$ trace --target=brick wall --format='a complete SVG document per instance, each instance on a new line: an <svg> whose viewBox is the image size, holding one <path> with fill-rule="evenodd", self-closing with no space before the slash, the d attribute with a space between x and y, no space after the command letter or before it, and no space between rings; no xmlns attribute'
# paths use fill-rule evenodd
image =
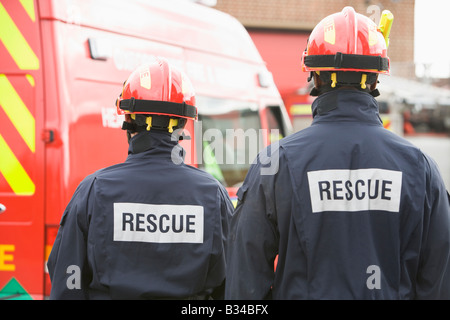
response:
<svg viewBox="0 0 450 320"><path fill-rule="evenodd" d="M309 33L320 20L330 14L341 11L344 6L353 6L357 12L373 18L376 13L373 9L381 11L388 8L394 15L394 22L391 32L388 54L391 61L391 74L406 77L414 77L414 0L299 0L217 0L216 9L226 12L237 18L247 29L268 29L285 30L291 32L304 32Z"/></svg>

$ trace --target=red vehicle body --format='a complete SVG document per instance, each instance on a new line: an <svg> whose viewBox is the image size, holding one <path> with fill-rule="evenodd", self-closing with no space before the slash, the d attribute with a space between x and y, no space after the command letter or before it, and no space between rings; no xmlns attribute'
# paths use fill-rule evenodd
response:
<svg viewBox="0 0 450 320"><path fill-rule="evenodd" d="M108 1L104 0L82 1L30 0L26 1L0 0L0 299L43 299L49 294L51 286L45 264L52 247L61 216L76 187L85 176L103 167L125 161L127 154L127 141L125 132L120 128L123 119L117 115L114 103L124 81L135 67L152 55L162 56L185 71L193 83L196 93L200 121L187 127L192 139L181 142L187 151L186 162L208 170L208 166L200 160L209 144L199 137L209 128L221 129L279 129L282 136L290 134L292 129L285 107L265 65L247 32L239 22L230 16L211 8L185 1ZM232 196L243 179L252 159L243 164L212 164ZM268 145L271 136L266 134L261 144Z"/></svg>

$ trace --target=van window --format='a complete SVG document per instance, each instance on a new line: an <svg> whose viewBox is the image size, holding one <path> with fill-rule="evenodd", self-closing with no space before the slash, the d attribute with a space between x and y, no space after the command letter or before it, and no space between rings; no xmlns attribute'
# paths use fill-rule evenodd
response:
<svg viewBox="0 0 450 320"><path fill-rule="evenodd" d="M261 130L261 123L258 110L258 106L256 103L225 99L221 99L198 96L196 97L199 116L196 126L196 139L198 166L211 174L222 183L226 187L239 187L246 175L250 165L264 146L263 137Z"/></svg>
<svg viewBox="0 0 450 320"><path fill-rule="evenodd" d="M287 134L285 126L283 124L283 119L281 110L280 106L271 106L267 107L267 118L268 128L270 132L270 141L271 143L275 141L277 141L285 137ZM276 135L270 130L275 130L273 129L278 129L278 135Z"/></svg>

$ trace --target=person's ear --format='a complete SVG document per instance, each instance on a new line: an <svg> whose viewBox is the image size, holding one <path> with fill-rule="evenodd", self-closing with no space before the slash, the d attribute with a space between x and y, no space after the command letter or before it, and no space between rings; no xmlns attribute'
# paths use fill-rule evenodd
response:
<svg viewBox="0 0 450 320"><path fill-rule="evenodd" d="M314 71L313 73L314 87L317 89L319 89L323 84L322 80L321 80L319 75Z"/></svg>
<svg viewBox="0 0 450 320"><path fill-rule="evenodd" d="M377 73L375 81L370 86L370 91L374 91L376 89L378 81L378 75Z"/></svg>

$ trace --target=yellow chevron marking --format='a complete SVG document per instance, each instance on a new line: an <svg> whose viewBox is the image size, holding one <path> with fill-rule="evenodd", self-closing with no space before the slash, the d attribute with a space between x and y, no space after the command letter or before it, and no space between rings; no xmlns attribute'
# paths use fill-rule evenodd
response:
<svg viewBox="0 0 450 320"><path fill-rule="evenodd" d="M20 0L20 2L26 11L30 18L34 23L35 20L35 15L34 4L34 0Z"/></svg>
<svg viewBox="0 0 450 320"><path fill-rule="evenodd" d="M39 69L39 60L34 52L29 45L24 37L11 18L2 4L0 2L0 39L20 69L25 70L35 70ZM30 1L21 1L24 3L28 3ZM34 8L33 10L33 17L34 15Z"/></svg>
<svg viewBox="0 0 450 320"><path fill-rule="evenodd" d="M30 195L34 194L35 190L35 186L33 182L28 175L12 151L9 147L1 134L0 135L0 155L1 153L0 170L1 174L3 175L8 183L15 194L20 195Z"/></svg>
<svg viewBox="0 0 450 320"><path fill-rule="evenodd" d="M35 119L26 106L8 79L5 74L0 74L0 93L0 104L9 118L20 134L29 148L34 153L35 151Z"/></svg>
<svg viewBox="0 0 450 320"><path fill-rule="evenodd" d="M32 75L28 74L26 74L26 78L32 87L36 86L35 85L35 81Z"/></svg>

